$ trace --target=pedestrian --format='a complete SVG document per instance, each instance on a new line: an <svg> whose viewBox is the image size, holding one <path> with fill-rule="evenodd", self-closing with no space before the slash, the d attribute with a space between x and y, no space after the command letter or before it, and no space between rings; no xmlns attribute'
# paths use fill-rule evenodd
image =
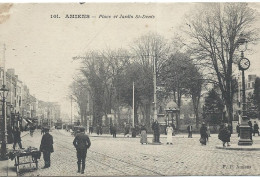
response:
<svg viewBox="0 0 260 177"><path fill-rule="evenodd" d="M192 138L192 126L189 124L187 128L188 132L188 138Z"/></svg>
<svg viewBox="0 0 260 177"><path fill-rule="evenodd" d="M92 125L90 126L89 127L89 133L92 134L93 133L93 129Z"/></svg>
<svg viewBox="0 0 260 177"><path fill-rule="evenodd" d="M160 129L159 124L157 120L155 120L152 125L152 129L154 132L154 142L156 143L160 143Z"/></svg>
<svg viewBox="0 0 260 177"><path fill-rule="evenodd" d="M255 120L254 123L254 130L253 135L254 137L256 132L257 133L259 137L259 127L257 123L256 122Z"/></svg>
<svg viewBox="0 0 260 177"><path fill-rule="evenodd" d="M112 129L113 138L116 138L117 128L115 124L113 124Z"/></svg>
<svg viewBox="0 0 260 177"><path fill-rule="evenodd" d="M85 162L87 153L87 149L91 146L91 143L89 138L88 135L85 134L85 130L82 126L80 129L80 133L76 136L73 142L73 144L76 149L77 153L77 157L78 173L84 174L85 166Z"/></svg>
<svg viewBox="0 0 260 177"><path fill-rule="evenodd" d="M236 130L238 134L238 137L240 137L240 124L238 123L236 127Z"/></svg>
<svg viewBox="0 0 260 177"><path fill-rule="evenodd" d="M228 128L228 124L226 123L225 122L224 127L221 128L219 133L218 137L223 143L223 147L227 147L225 145L227 142L227 146L230 146L230 141L231 133L229 129Z"/></svg>
<svg viewBox="0 0 260 177"><path fill-rule="evenodd" d="M250 128L250 138L252 141L252 138L253 128L252 123L250 119L248 122L248 124Z"/></svg>
<svg viewBox="0 0 260 177"><path fill-rule="evenodd" d="M51 134L49 134L49 128L45 128L45 133L42 137L42 138L40 146L40 151L43 152L43 157L45 162L45 166L42 168L46 168L50 167L51 161L50 157L51 153L55 152L54 151L53 146L53 138Z"/></svg>
<svg viewBox="0 0 260 177"><path fill-rule="evenodd" d="M103 132L102 125L99 126L99 132L101 136Z"/></svg>
<svg viewBox="0 0 260 177"><path fill-rule="evenodd" d="M138 135L140 135L140 128L138 124L136 124L135 127L135 137Z"/></svg>
<svg viewBox="0 0 260 177"><path fill-rule="evenodd" d="M175 136L175 128L176 128L174 123L171 124L171 125L173 129L173 133L172 136Z"/></svg>
<svg viewBox="0 0 260 177"><path fill-rule="evenodd" d="M32 125L30 125L30 132L31 138L33 136L34 130L34 126Z"/></svg>
<svg viewBox="0 0 260 177"><path fill-rule="evenodd" d="M206 145L206 142L208 138L207 132L207 128L205 124L206 123L202 123L202 125L200 129L200 136L201 134L200 142L202 145Z"/></svg>
<svg viewBox="0 0 260 177"><path fill-rule="evenodd" d="M143 144L147 144L147 130L144 124L142 124L141 129L140 143Z"/></svg>
<svg viewBox="0 0 260 177"><path fill-rule="evenodd" d="M130 128L129 124L126 123L125 128L124 136L128 135L130 130Z"/></svg>
<svg viewBox="0 0 260 177"><path fill-rule="evenodd" d="M167 144L173 144L172 141L172 137L173 129L169 124L167 128L166 127L167 137Z"/></svg>
<svg viewBox="0 0 260 177"><path fill-rule="evenodd" d="M45 133L44 128L43 126L41 129L41 135ZM67 129L67 131L68 131L68 130Z"/></svg>
<svg viewBox="0 0 260 177"><path fill-rule="evenodd" d="M13 131L13 138L14 142L13 147L14 151L17 143L18 144L20 149L24 149L22 148L21 139L21 133L19 129L19 127L15 127Z"/></svg>
<svg viewBox="0 0 260 177"><path fill-rule="evenodd" d="M210 135L210 127L208 123L207 128L207 133L208 137L212 137Z"/></svg>
<svg viewBox="0 0 260 177"><path fill-rule="evenodd" d="M228 129L232 135L233 132L233 128L231 123L228 123Z"/></svg>

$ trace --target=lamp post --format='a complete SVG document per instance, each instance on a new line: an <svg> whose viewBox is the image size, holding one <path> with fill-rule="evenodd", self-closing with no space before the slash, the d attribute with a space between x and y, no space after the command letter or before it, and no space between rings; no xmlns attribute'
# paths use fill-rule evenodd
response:
<svg viewBox="0 0 260 177"><path fill-rule="evenodd" d="M153 70L153 79L154 83L153 81L154 85L154 121L158 120L157 119L157 82L156 84L157 80L157 76L156 78L157 73L156 71L157 69L156 64L157 56L155 56L153 62L153 67L154 65Z"/></svg>
<svg viewBox="0 0 260 177"><path fill-rule="evenodd" d="M242 118L240 128L240 138L238 142L238 145L252 145L251 132L251 128L248 124L248 120L249 120L247 116L246 100L245 87L245 78L244 71L248 69L250 65L250 61L246 58L244 57L244 53L247 49L247 39L242 35L241 34L238 40L238 49L241 53L241 57L239 62L238 65L240 71L241 69L242 75Z"/></svg>
<svg viewBox="0 0 260 177"><path fill-rule="evenodd" d="M1 152L1 160L6 160L7 158L6 154L7 152L6 146L7 140L7 122L6 105L6 99L8 92L8 88L7 90L5 83L6 85L6 81L5 64L5 46L4 44L3 57L3 84L1 89L0 90L3 94L2 95L2 114L3 122L1 126L2 134Z"/></svg>

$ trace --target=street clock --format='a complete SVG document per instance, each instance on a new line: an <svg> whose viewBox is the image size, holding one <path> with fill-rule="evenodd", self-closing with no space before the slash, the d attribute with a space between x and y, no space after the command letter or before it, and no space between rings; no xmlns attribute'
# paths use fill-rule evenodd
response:
<svg viewBox="0 0 260 177"><path fill-rule="evenodd" d="M245 58L242 58L239 62L239 69L242 70L246 70L250 67L250 63L249 59Z"/></svg>

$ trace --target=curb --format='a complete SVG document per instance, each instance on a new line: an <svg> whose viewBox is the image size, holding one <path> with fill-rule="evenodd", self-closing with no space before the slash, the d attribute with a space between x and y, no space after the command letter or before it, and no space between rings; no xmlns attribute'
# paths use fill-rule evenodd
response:
<svg viewBox="0 0 260 177"><path fill-rule="evenodd" d="M228 147L224 147L220 145L217 145L216 147L217 149L230 150L246 151L260 151L260 145L244 146L240 146L236 144L230 144L232 145Z"/></svg>

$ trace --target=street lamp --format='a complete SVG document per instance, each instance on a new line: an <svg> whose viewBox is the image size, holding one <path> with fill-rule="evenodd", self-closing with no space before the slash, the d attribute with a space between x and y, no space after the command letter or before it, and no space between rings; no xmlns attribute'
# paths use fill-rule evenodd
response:
<svg viewBox="0 0 260 177"><path fill-rule="evenodd" d="M2 109L3 113L2 111L3 122L1 126L3 127L1 127L2 133L1 131L2 135L1 152L1 160L6 160L7 158L6 154L7 152L6 146L7 140L7 123L6 106L6 98L9 90L7 89L5 84L3 84L1 89L0 90L2 93L3 91L2 98L2 103L3 101Z"/></svg>
<svg viewBox="0 0 260 177"><path fill-rule="evenodd" d="M252 145L251 134L251 128L248 124L248 120L246 106L245 84L245 78L244 71L248 69L250 65L250 61L246 58L244 57L244 53L247 49L247 39L242 35L240 35L240 36L237 43L238 43L238 49L241 53L241 58L238 64L239 70L243 71L242 72L242 118L240 128L240 138L238 142L238 145Z"/></svg>

